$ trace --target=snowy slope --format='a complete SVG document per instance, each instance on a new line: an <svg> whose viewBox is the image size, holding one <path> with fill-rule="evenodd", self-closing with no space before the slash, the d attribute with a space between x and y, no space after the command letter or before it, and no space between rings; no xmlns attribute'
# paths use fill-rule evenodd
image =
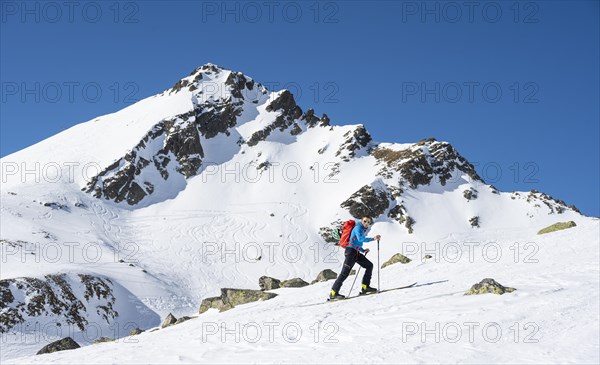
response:
<svg viewBox="0 0 600 365"><path fill-rule="evenodd" d="M33 315L3 334L2 360L31 355L60 334L44 334L23 323L72 329L73 336L82 346L101 336L122 338L131 327L152 328L170 312L178 316L195 314L202 299L216 295L222 287L258 289L258 278L265 275L281 279L299 277L309 282L325 267L339 272L343 253L318 233L364 210L363 202L379 206L371 235L382 234L381 262L400 252L413 259L410 264L382 269L382 288L414 281L430 285L329 306L301 307L305 304L323 301L331 282L298 289L279 289L276 299L241 306L224 313L206 313L195 319L165 330L143 334L131 341L94 345L74 351L14 360L21 362L276 362L440 362L598 362L598 219L583 216L561 202L536 192L503 193L484 183L450 144L432 140L400 144L373 142L362 125L329 125L329 120L299 108L288 91L268 91L247 76L209 64L197 69L170 89L113 114L96 118L2 159L1 214L2 263L0 279L39 278L54 274L89 275L110 280L118 315L107 320L94 317L98 303L82 298L84 292L73 290L86 309L79 312L89 321L85 330L67 324L63 315ZM217 335L201 342L204 323L260 323L296 321L305 331L299 343L290 343L280 336L271 341L222 341ZM402 341L402 322L434 323L497 322L505 334L497 343L481 340L440 341L414 336ZM503 296L464 297L462 293L486 276L518 290ZM513 322L538 324L540 341L533 345L508 338ZM337 345L307 336L315 322L337 325ZM542 236L535 232L558 221L574 221L578 227ZM17 299L1 311L32 299L30 294ZM489 259L499 247L502 255L497 263ZM38 173L24 173L37 163ZM572 343L579 343L578 352L572 352ZM479 228L469 221L478 216ZM465 198L471 189L477 197ZM426 253L435 258L420 261ZM11 286L13 297L21 292ZM364 349L351 343L367 343ZM92 326L100 333L88 334Z"/></svg>
<svg viewBox="0 0 600 365"><path fill-rule="evenodd" d="M9 363L328 363L413 363L417 362L508 363L597 363L600 359L598 353L598 258L597 241L598 220L581 225L576 234L564 232L541 238L525 230L513 231L497 241L504 253L498 262L485 262L481 250L474 250L474 261L464 258L455 264L443 259L421 262L419 255L410 255L415 261L405 265L396 264L382 270L382 287L393 287L416 280L420 283L414 288L329 304L311 305L322 302L331 282L317 284L299 289L290 288L274 290L280 295L272 300L244 305L222 313L212 310L182 324L155 332L124 338L116 343L94 345L78 350L13 360ZM501 282L516 287L517 291L509 295L463 296L465 289L485 276L493 276ZM537 263L525 263L522 256L517 264L510 246L515 241L535 240L541 248L533 258ZM454 235L455 240L487 240L491 236L483 235Z"/></svg>

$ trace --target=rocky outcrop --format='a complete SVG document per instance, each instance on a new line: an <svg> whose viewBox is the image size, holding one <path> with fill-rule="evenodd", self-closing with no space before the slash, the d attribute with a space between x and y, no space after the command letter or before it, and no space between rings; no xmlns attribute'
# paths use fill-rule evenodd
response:
<svg viewBox="0 0 600 365"><path fill-rule="evenodd" d="M389 208L390 200L387 191L380 188L375 188L369 185L365 185L351 196L350 198L341 204L341 207L347 209L354 218L359 219L365 216L369 216L374 219L380 216Z"/></svg>
<svg viewBox="0 0 600 365"><path fill-rule="evenodd" d="M97 344L107 342L114 342L115 340L115 339L107 337L101 337L92 342L94 343L92 344Z"/></svg>
<svg viewBox="0 0 600 365"><path fill-rule="evenodd" d="M80 348L80 345L76 342L70 337L67 337L60 340L51 343L45 346L36 353L36 355L51 353L55 352Z"/></svg>
<svg viewBox="0 0 600 365"><path fill-rule="evenodd" d="M203 96L203 90L196 91L196 97L192 98L193 110L161 120L124 156L113 163L91 179L83 190L92 194L96 197L135 205L161 187L167 185L166 181L173 172L178 173L187 178L198 174L205 156L201 139L210 139L222 134L229 136L231 128L235 127L243 109L244 99L262 97L268 92L261 84L255 85L254 81L240 73L231 71L221 87L227 89L218 95ZM178 82L169 92L177 92L184 88L188 88L192 91L196 90L200 82L225 70L215 65L207 64L197 69L188 77ZM299 119L302 113L293 101L293 97L289 93L272 103L271 110L282 110L281 117L285 120L274 123L290 125L289 118ZM147 177L156 175L157 170L162 179ZM148 174L141 173L148 170Z"/></svg>
<svg viewBox="0 0 600 365"><path fill-rule="evenodd" d="M221 312L233 308L229 306L226 306L221 297L220 296L218 297L211 297L203 299L200 306L199 313L201 314L212 308L217 309Z"/></svg>
<svg viewBox="0 0 600 365"><path fill-rule="evenodd" d="M321 118L316 117L315 115L315 111L311 108L312 109L309 109L302 115L301 120L305 121L306 125L310 128L317 126L325 127L330 125L330 121L329 117L325 114L323 114Z"/></svg>
<svg viewBox="0 0 600 365"><path fill-rule="evenodd" d="M191 319L191 317L187 316L183 316L176 320L177 321L173 324L176 325L182 323Z"/></svg>
<svg viewBox="0 0 600 365"><path fill-rule="evenodd" d="M338 274L333 271L329 269L325 269L318 274L315 280L312 281L311 284L314 284L318 282L323 282L337 278Z"/></svg>
<svg viewBox="0 0 600 365"><path fill-rule="evenodd" d="M568 209L572 210L579 213L579 211L574 205L568 206L563 200L558 200L547 194L538 191L533 188L528 194L526 198L526 202L532 203L537 206L539 206L539 203L543 204L549 209L548 214L562 214Z"/></svg>
<svg viewBox="0 0 600 365"><path fill-rule="evenodd" d="M399 253L397 253L394 255L388 260L382 264L381 268L384 268L391 265L398 263L406 264L412 261L411 260L411 259Z"/></svg>
<svg viewBox="0 0 600 365"><path fill-rule="evenodd" d="M282 281L281 283L281 287L286 288L297 288L307 286L310 284L300 278L293 278L291 279Z"/></svg>
<svg viewBox="0 0 600 365"><path fill-rule="evenodd" d="M128 336L133 336L138 335L144 332L144 331L139 328L135 328L133 329L129 332Z"/></svg>
<svg viewBox="0 0 600 365"><path fill-rule="evenodd" d="M177 322L177 318L171 313L169 313L166 318L165 318L161 324L160 328L165 328L175 324Z"/></svg>
<svg viewBox="0 0 600 365"><path fill-rule="evenodd" d="M458 153L449 143L436 141L435 139L431 138L419 142L408 148L400 150L394 150L389 148L381 147L376 148L372 151L372 155L379 161L381 168L378 174L386 178L390 178L393 172L399 172L402 179L407 182L411 188L415 189L421 185L429 185L434 178L444 186L457 170L469 176L472 181L478 181L483 182L476 172L474 166Z"/></svg>
<svg viewBox="0 0 600 365"><path fill-rule="evenodd" d="M297 106L293 96L288 90L285 90L280 93L278 97L274 100L266 107L266 111L279 113L274 122L260 130L252 134L247 143L250 146L254 146L260 142L265 140L273 131L278 130L283 132L291 126L295 124L290 133L293 135L301 133L297 130L301 128L294 122L302 116L302 110Z"/></svg>
<svg viewBox="0 0 600 365"><path fill-rule="evenodd" d="M478 195L478 191L477 190L473 188L469 188L469 189L463 191L463 195L467 201L473 200L477 199Z"/></svg>
<svg viewBox="0 0 600 365"><path fill-rule="evenodd" d="M479 216L475 216L469 219L469 224L470 222L471 227L475 228L479 228L480 226L480 221Z"/></svg>
<svg viewBox="0 0 600 365"><path fill-rule="evenodd" d="M201 304L199 312L201 314L212 308L218 309L221 312L231 309L238 305L244 304L261 300L268 300L277 296L277 294L258 290L222 288L220 297L213 297L204 299Z"/></svg>
<svg viewBox="0 0 600 365"><path fill-rule="evenodd" d="M156 124L151 131L147 133L137 145L122 158L116 161L97 175L93 177L83 190L99 198L103 198L117 202L125 201L130 205L135 205L147 196L153 193L157 184L165 184L172 171L176 172L187 178L196 175L202 165L204 154L200 138L211 139L220 133L229 134L228 129L235 126L237 116L241 113L241 109L228 100L197 106L193 111L164 120ZM163 180L147 180L141 177L143 172L147 170L157 170Z"/></svg>
<svg viewBox="0 0 600 365"><path fill-rule="evenodd" d="M537 233L538 235L545 234L553 232L570 228L575 227L577 226L575 222L571 221L567 221L569 222L558 222L540 230Z"/></svg>
<svg viewBox="0 0 600 365"><path fill-rule="evenodd" d="M87 316L91 313L96 313L100 318L108 323L117 317L118 313L113 308L115 301L111 279L84 274L73 276L67 276L67 274L48 274L43 279L26 277L11 279L0 280L0 333L5 333L18 324L23 323L29 318L45 316L54 317L56 322L76 325L80 330L84 330L88 324ZM81 289L76 290L73 286L83 287L83 298L76 295ZM94 307L89 303L94 302Z"/></svg>
<svg viewBox="0 0 600 365"><path fill-rule="evenodd" d="M406 209L402 204L393 207L388 213L388 217L395 220L399 223L404 225L407 229L409 234L413 234L413 226L415 222L414 219L408 216Z"/></svg>
<svg viewBox="0 0 600 365"><path fill-rule="evenodd" d="M268 290L277 289L280 287L281 281L277 279L271 277L265 276L263 276L259 278L259 286L261 290Z"/></svg>
<svg viewBox="0 0 600 365"><path fill-rule="evenodd" d="M368 146L372 139L371 135L368 132L364 126L360 125L352 131L349 131L344 134L345 141L341 145L336 153L336 157L340 157L344 161L348 162L350 159L355 157L358 150L362 149Z"/></svg>
<svg viewBox="0 0 600 365"><path fill-rule="evenodd" d="M510 293L516 290L515 288L505 287L494 280L495 279L487 278L482 280L482 281L478 283L473 285L464 295L476 295L489 293L498 294Z"/></svg>

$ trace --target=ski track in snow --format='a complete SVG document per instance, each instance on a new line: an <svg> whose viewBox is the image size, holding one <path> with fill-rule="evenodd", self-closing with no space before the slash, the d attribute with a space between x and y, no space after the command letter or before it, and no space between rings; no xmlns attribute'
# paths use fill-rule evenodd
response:
<svg viewBox="0 0 600 365"><path fill-rule="evenodd" d="M122 258L135 259L137 254L145 259L134 263L145 269L152 278L161 282L167 290L164 297L139 297L143 302L158 311L163 312L168 309L188 312L198 307L201 299L210 295L217 295L222 282L231 282L230 286L255 287L258 278L254 272L243 271L238 263L245 260L255 260L257 257L250 257L255 251L238 250L227 257L228 251L225 251L225 264L222 253L208 257L201 246L207 243L216 244L220 249L231 250L238 244L264 242L267 237L272 237L265 222L253 217L257 215L265 215L271 211L285 212L281 219L272 218L281 222L279 242L284 243L292 243L306 249L310 238L296 220L308 214L308 209L300 204L281 202L254 204L235 204L232 210L195 210L160 216L153 215L149 216L133 215L127 212L120 213L99 203L92 204L92 211L95 218L90 220L93 230L99 231L103 241ZM277 256L276 261L268 264L263 274L286 278L290 278L298 274L294 267ZM153 226L160 220L162 229L155 238L149 239L147 233L153 230ZM126 250L134 242L137 248L133 256ZM163 274L170 271L168 278ZM136 287L130 287L134 292ZM231 260L236 255L235 260Z"/></svg>

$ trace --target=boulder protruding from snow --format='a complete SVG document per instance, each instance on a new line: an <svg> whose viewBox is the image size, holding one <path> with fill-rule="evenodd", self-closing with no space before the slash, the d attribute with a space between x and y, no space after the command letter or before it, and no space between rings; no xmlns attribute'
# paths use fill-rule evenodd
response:
<svg viewBox="0 0 600 365"><path fill-rule="evenodd" d="M191 319L191 317L185 316L182 317L176 320L177 321L173 324L176 325L182 323Z"/></svg>
<svg viewBox="0 0 600 365"><path fill-rule="evenodd" d="M281 283L281 287L288 288L295 288L307 286L310 284L300 278L291 278L293 279L285 280Z"/></svg>
<svg viewBox="0 0 600 365"><path fill-rule="evenodd" d="M277 296L277 294L265 292L260 290L241 289L221 288L221 296L208 298L204 299L201 304L199 312L201 314L212 308L218 309L221 312L231 309L238 305L244 304L261 300L268 300Z"/></svg>
<svg viewBox="0 0 600 365"><path fill-rule="evenodd" d="M330 280L335 279L337 278L338 274L333 271L329 269L325 269L318 274L316 279L310 283L313 284L318 282L322 282Z"/></svg>
<svg viewBox="0 0 600 365"><path fill-rule="evenodd" d="M97 344L107 342L111 342L115 341L115 339L107 337L100 337L94 341L93 344Z"/></svg>
<svg viewBox="0 0 600 365"><path fill-rule="evenodd" d="M383 268L399 262L403 264L407 264L407 263L411 262L411 259L399 253L397 253L394 255L380 267Z"/></svg>
<svg viewBox="0 0 600 365"><path fill-rule="evenodd" d="M51 353L59 351L75 349L80 348L80 345L76 342L70 337L67 337L60 340L51 343L45 346L37 352L37 355Z"/></svg>
<svg viewBox="0 0 600 365"><path fill-rule="evenodd" d="M265 276L263 276L259 278L259 285L261 290L269 290L276 289L280 288L281 281L277 279L271 277Z"/></svg>
<svg viewBox="0 0 600 365"><path fill-rule="evenodd" d="M570 228L575 227L577 226L575 222L571 221L567 222L558 222L554 224L540 230L537 234L539 235L553 232Z"/></svg>
<svg viewBox="0 0 600 365"><path fill-rule="evenodd" d="M177 318L171 313L168 314L168 315L162 323L161 326L161 328L165 328L169 326L173 325L177 322Z"/></svg>
<svg viewBox="0 0 600 365"><path fill-rule="evenodd" d="M516 288L505 287L491 278L485 278L480 282L472 286L464 295L476 295L490 293L497 294L501 294L513 292Z"/></svg>
<svg viewBox="0 0 600 365"><path fill-rule="evenodd" d="M131 336L138 335L144 332L144 331L139 328L135 328L133 329L129 332L129 336Z"/></svg>

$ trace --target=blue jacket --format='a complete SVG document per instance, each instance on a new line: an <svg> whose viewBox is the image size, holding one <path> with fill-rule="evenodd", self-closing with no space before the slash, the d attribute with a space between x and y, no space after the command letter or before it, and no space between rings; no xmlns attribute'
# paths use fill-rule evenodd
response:
<svg viewBox="0 0 600 365"><path fill-rule="evenodd" d="M360 251L360 252L364 252L363 246L362 248L363 243L372 241L375 239L366 237L365 234L366 229L365 228L360 220L358 220L350 235L349 243L347 247L352 247Z"/></svg>

